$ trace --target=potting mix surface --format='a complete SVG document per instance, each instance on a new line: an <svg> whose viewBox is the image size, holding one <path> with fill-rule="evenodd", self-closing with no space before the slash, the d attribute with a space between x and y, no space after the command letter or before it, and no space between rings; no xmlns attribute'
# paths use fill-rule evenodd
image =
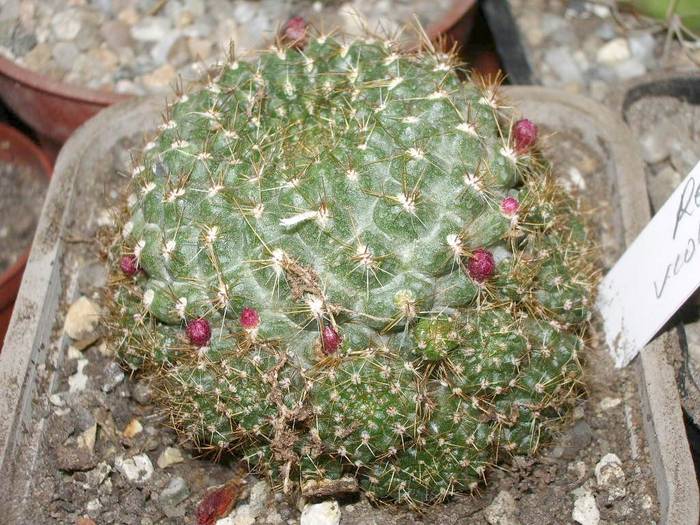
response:
<svg viewBox="0 0 700 525"><path fill-rule="evenodd" d="M659 516L653 475L641 425L641 413L634 369L615 370L594 335L586 352L588 393L557 437L533 458L517 457L492 472L473 495L456 496L444 504L426 508L422 515L401 507L375 507L362 496L322 502L304 502L273 487L278 480L261 480L236 469L237 457L212 459L182 445L152 401L152 391L138 376L128 378L110 347L99 338L99 323L89 320L99 306L107 272L96 243L72 243L63 260L64 271L77 272L80 302L67 317L66 328L82 330L83 343L73 343L62 362L58 347L52 348L48 359L59 371L60 381L50 393L41 385L34 404L47 420L31 482L32 492L25 522L70 524L89 518L100 524L195 523L196 510L211 489L229 482L235 489L232 513L217 525L237 523L299 524L302 508L307 514L300 523L358 524L467 523L567 523L597 515L600 523L653 523ZM550 138L547 150L565 184L597 205L598 233L608 266L619 255L621 231L613 216L601 177L602 167L607 161L572 134L558 133ZM121 201L118 192L104 189L122 187L132 142L124 143L95 170L95 180L81 182L75 210L66 234L76 239L94 239L103 228L110 228L110 207ZM55 329L60 335L70 304L65 303ZM310 512L323 517L319 522L308 521Z"/></svg>

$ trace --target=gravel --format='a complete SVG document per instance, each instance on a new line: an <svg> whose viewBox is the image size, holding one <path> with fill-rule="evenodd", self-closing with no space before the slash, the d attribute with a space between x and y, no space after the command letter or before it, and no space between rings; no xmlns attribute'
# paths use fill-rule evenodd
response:
<svg viewBox="0 0 700 525"><path fill-rule="evenodd" d="M47 182L42 176L29 168L15 164L0 162L0 243L3 247L0 251L0 274L16 263L29 246L35 230L46 190ZM0 141L0 149L6 149L10 147L8 142Z"/></svg>
<svg viewBox="0 0 700 525"><path fill-rule="evenodd" d="M233 39L239 55L270 45L281 26L292 16L302 15L320 28L338 28L349 33L362 32L365 26L371 30L383 30L391 34L412 21L414 13L425 28L449 10L453 0L351 0L347 1L277 0L138 0L23 0L14 14L9 11L0 23L0 54L27 68L76 85L128 94L169 93L179 76L186 81L199 78L208 67L223 58Z"/></svg>

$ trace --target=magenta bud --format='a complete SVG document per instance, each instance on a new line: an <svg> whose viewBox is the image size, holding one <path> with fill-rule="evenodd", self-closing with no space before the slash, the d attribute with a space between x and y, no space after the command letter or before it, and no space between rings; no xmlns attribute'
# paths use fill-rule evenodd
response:
<svg viewBox="0 0 700 525"><path fill-rule="evenodd" d="M282 30L282 38L296 48L300 49L305 46L307 37L307 22L302 16L294 16L287 21Z"/></svg>
<svg viewBox="0 0 700 525"><path fill-rule="evenodd" d="M327 355L335 353L338 349L342 343L342 336L338 332L338 331L331 326L328 325L323 328L321 336L322 342L323 352Z"/></svg>
<svg viewBox="0 0 700 525"><path fill-rule="evenodd" d="M495 269L495 262L492 253L487 250L479 248L473 252L467 263L468 273L472 279L478 282L482 282L493 276Z"/></svg>
<svg viewBox="0 0 700 525"><path fill-rule="evenodd" d="M242 311L240 315L240 322L244 329L254 329L259 325L260 321L260 317L257 311L253 308L245 307Z"/></svg>
<svg viewBox="0 0 700 525"><path fill-rule="evenodd" d="M139 271L139 267L137 258L133 255L124 255L121 259L119 264L121 271L125 274L129 276L134 276Z"/></svg>
<svg viewBox="0 0 700 525"><path fill-rule="evenodd" d="M211 334L211 329L208 321L204 319L200 318L188 322L186 326L186 333L191 343L199 347L206 346L210 340Z"/></svg>
<svg viewBox="0 0 700 525"><path fill-rule="evenodd" d="M538 128L533 122L527 119L520 119L513 126L513 138L516 151L520 153L524 152L531 148L537 140L538 134Z"/></svg>
<svg viewBox="0 0 700 525"><path fill-rule="evenodd" d="M513 216L518 212L519 208L519 201L513 196L504 198L501 202L501 210L505 215L509 216Z"/></svg>

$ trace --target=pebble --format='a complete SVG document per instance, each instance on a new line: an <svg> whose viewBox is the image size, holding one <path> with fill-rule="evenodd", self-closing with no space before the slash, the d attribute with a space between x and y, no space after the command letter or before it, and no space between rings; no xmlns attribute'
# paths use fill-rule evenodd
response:
<svg viewBox="0 0 700 525"><path fill-rule="evenodd" d="M625 38L616 38L608 42L601 47L599 49L596 56L597 61L601 63L610 65L616 63L621 62L630 58L630 50L628 42Z"/></svg>
<svg viewBox="0 0 700 525"><path fill-rule="evenodd" d="M135 400L140 404L144 405L150 403L151 399L152 392L148 384L143 381L138 381L132 390L132 395Z"/></svg>
<svg viewBox="0 0 700 525"><path fill-rule="evenodd" d="M83 295L68 308L64 324L64 332L72 339L77 342L84 348L93 343L99 336L98 328L101 316L100 306Z"/></svg>
<svg viewBox="0 0 700 525"><path fill-rule="evenodd" d="M107 478L112 471L112 467L107 463L103 461L98 464L95 468L87 472L86 475L87 483L92 487L97 487L101 485Z"/></svg>
<svg viewBox="0 0 700 525"><path fill-rule="evenodd" d="M148 480L152 477L154 469L150 459L147 454L139 454L127 459L120 455L115 459L114 466L128 481L134 484L141 484Z"/></svg>
<svg viewBox="0 0 700 525"><path fill-rule="evenodd" d="M599 403L600 410L607 411L618 406L623 401L619 398L603 397Z"/></svg>
<svg viewBox="0 0 700 525"><path fill-rule="evenodd" d="M89 363L87 359L81 359L83 358L77 360L77 371L68 378L69 392L73 393L78 392L84 391L87 385L88 377L83 371L88 364Z"/></svg>
<svg viewBox="0 0 700 525"><path fill-rule="evenodd" d="M306 504L303 509L300 520L300 525L338 525L340 521L341 513L338 502L334 500L330 500L315 504Z"/></svg>
<svg viewBox="0 0 700 525"><path fill-rule="evenodd" d="M574 497L574 505L572 513L572 519L577 523L581 525L598 525L600 522L600 513L594 496L592 491L584 485L574 490L572 493Z"/></svg>
<svg viewBox="0 0 700 525"><path fill-rule="evenodd" d="M103 392L108 393L115 389L125 378L125 375L120 365L114 361L110 361L105 367L103 371L102 390Z"/></svg>
<svg viewBox="0 0 700 525"><path fill-rule="evenodd" d="M134 417L126 426L123 431L122 434L124 437L130 439L137 435L143 431L143 427L139 420Z"/></svg>
<svg viewBox="0 0 700 525"><path fill-rule="evenodd" d="M74 10L64 10L55 14L51 20L51 27L57 39L67 41L75 39L80 32L82 26L80 18Z"/></svg>
<svg viewBox="0 0 700 525"><path fill-rule="evenodd" d="M599 489L607 490L608 498L608 503L622 498L626 495L625 480L625 476L620 458L616 455L612 453L608 453L596 464L595 469L596 482Z"/></svg>
<svg viewBox="0 0 700 525"><path fill-rule="evenodd" d="M59 469L71 472L92 469L96 463L96 459L94 453L97 426L95 422L92 425L78 435L73 440L56 448L56 465Z"/></svg>
<svg viewBox="0 0 700 525"><path fill-rule="evenodd" d="M165 506L176 506L186 500L190 492L186 481L181 477L177 476L177 477L172 478L167 486L159 495L159 502Z"/></svg>
<svg viewBox="0 0 700 525"><path fill-rule="evenodd" d="M157 460L157 464L159 468L164 469L170 466L184 461L184 458L180 449L173 447L166 447L160 455Z"/></svg>
<svg viewBox="0 0 700 525"><path fill-rule="evenodd" d="M159 42L169 34L172 28L171 22L165 18L161 17L149 17L141 20L131 27L131 36L136 40L148 42Z"/></svg>
<svg viewBox="0 0 700 525"><path fill-rule="evenodd" d="M520 521L517 518L517 504L514 498L509 492L504 490L499 492L489 506L484 509L484 517L489 525L520 525Z"/></svg>
<svg viewBox="0 0 700 525"><path fill-rule="evenodd" d="M257 518L261 516L268 506L268 501L271 495L271 490L269 485L266 481L262 480L257 482L252 486L248 502L237 506L232 513L228 516L217 521L215 525L252 525Z"/></svg>
<svg viewBox="0 0 700 525"><path fill-rule="evenodd" d="M583 81L582 73L571 53L568 49L559 47L547 50L544 55L544 60L547 65L560 81L566 83L574 82L579 83Z"/></svg>

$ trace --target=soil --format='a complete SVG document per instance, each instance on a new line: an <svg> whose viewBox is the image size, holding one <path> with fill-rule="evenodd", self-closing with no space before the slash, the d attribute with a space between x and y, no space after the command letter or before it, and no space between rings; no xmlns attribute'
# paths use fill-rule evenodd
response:
<svg viewBox="0 0 700 525"><path fill-rule="evenodd" d="M125 140L95 167L94 178L83 180L76 186L74 209L65 236L78 242L68 243L62 262L63 271L73 273L64 281L74 283L65 292L48 360L51 364L42 372L34 403L37 416L41 422L30 429L27 439L31 444L21 451L17 464L31 467L15 474L27 487L27 504L13 506L22 516L13 516L11 523L74 524L87 516L99 524L171 524L194 523L194 511L208 489L234 478L236 458L222 458L218 463L178 444L177 437L150 398L147 384L137 377L125 377L109 347L101 340L81 351L69 345L60 337L65 313L72 297L83 295L97 299L108 277L95 240L100 228L110 225L110 209L123 198L113 188L124 187L132 141ZM341 501L341 525L380 524L458 523L547 524L573 523L574 505L584 491L595 498L602 525L655 523L660 519L653 474L642 428L642 417L634 368L615 370L594 332L586 353L587 393L556 437L534 458L518 457L488 474L485 484L473 495L463 495L415 514L404 508L372 506L361 496ZM546 151L563 181L582 196L598 229L605 266L611 265L622 248L620 223L602 175L606 159L573 134L551 133ZM263 493L255 523L298 523L300 503L289 495ZM618 455L625 478L610 486L596 480L595 467L607 453ZM139 458L141 481L130 481L119 467L120 459ZM183 461L163 468L157 462L167 447L180 447ZM245 492L234 516L254 507ZM506 493L515 500L508 510L499 503ZM509 521L496 521L495 514L505 511ZM249 475L247 487L257 486ZM49 379L54 368L58 379Z"/></svg>
<svg viewBox="0 0 700 525"><path fill-rule="evenodd" d="M0 275L17 261L30 245L39 217L47 186L47 182L40 173L36 172L29 167L0 161L0 244L2 248L0 252ZM7 143L0 142L0 148L9 147Z"/></svg>

